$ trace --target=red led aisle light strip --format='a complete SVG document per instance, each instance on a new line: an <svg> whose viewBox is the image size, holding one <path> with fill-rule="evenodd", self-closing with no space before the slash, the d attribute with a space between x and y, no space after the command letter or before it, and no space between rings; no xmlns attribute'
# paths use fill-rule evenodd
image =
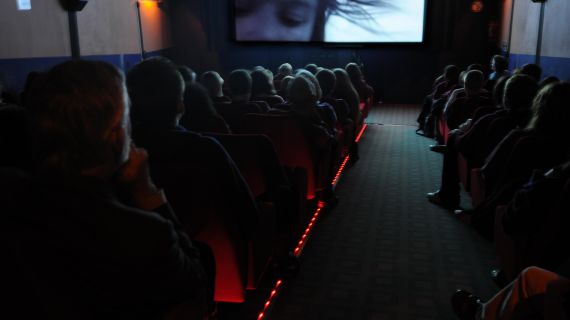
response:
<svg viewBox="0 0 570 320"><path fill-rule="evenodd" d="M322 209L325 207L326 203L319 201L318 203L318 207L314 213L313 216L294 250L294 256L299 257L302 251L315 224L317 219L320 214ZM265 317L266 313L274 299L279 289L282 284L282 280L277 280L275 285L269 297L266 301L264 305L263 309L258 315L257 320L261 320ZM333 187L337 183L347 163L351 156L347 156L343 161L335 177L332 182ZM361 130L355 141L358 142L362 136L367 126L366 123Z"/></svg>
<svg viewBox="0 0 570 320"><path fill-rule="evenodd" d="M367 124L364 124L360 132L355 140L355 142L359 142L359 141L361 138L363 134L367 127Z"/></svg>
<svg viewBox="0 0 570 320"><path fill-rule="evenodd" d="M277 280L277 281L269 297L265 303L262 311L258 314L258 318L256 319L260 320L264 318L266 312L270 306L273 300L273 299L276 295L278 290L282 283L282 280Z"/></svg>
<svg viewBox="0 0 570 320"><path fill-rule="evenodd" d="M346 164L350 158L350 156L346 156L344 160L339 168L339 169L332 182L331 181L331 185L336 186L337 183L346 165Z"/></svg>
<svg viewBox="0 0 570 320"><path fill-rule="evenodd" d="M318 207L320 208L317 208L313 216L303 234L297 245L297 246L294 250L294 255L295 257L299 257L308 239L308 236L312 230L319 215L321 213L322 207Z"/></svg>

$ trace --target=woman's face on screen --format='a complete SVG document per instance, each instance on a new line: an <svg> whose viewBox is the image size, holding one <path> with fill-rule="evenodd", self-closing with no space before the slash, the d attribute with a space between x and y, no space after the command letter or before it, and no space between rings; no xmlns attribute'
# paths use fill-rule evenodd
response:
<svg viewBox="0 0 570 320"><path fill-rule="evenodd" d="M235 0L236 18L236 32L237 40L255 40L288 41L307 41L311 40L312 34L317 18L317 12L320 0Z"/></svg>

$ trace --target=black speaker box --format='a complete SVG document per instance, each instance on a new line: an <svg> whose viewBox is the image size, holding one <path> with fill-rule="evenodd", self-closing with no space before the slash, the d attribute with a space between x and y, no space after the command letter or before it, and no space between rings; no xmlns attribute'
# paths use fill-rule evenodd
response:
<svg viewBox="0 0 570 320"><path fill-rule="evenodd" d="M88 0L60 0L60 2L64 9L68 11L81 11L85 6L88 2Z"/></svg>

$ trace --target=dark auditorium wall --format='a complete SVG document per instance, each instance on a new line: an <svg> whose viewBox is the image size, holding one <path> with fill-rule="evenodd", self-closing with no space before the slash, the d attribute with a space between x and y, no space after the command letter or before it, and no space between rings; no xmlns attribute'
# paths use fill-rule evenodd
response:
<svg viewBox="0 0 570 320"><path fill-rule="evenodd" d="M2 42L0 49L0 80L4 81L8 90L16 93L22 88L27 72L45 70L55 64L69 59L71 54L67 12L62 9L57 0L32 0L32 11L18 11L15 1L2 1L0 3L0 38ZM135 1L131 0L97 0L88 2L87 6L77 16L81 54L83 58L105 60L125 70L141 59L139 35ZM141 3L141 12L145 49L151 55L161 53L170 46L170 29L168 24L167 7L160 8L155 2Z"/></svg>
<svg viewBox="0 0 570 320"><path fill-rule="evenodd" d="M566 80L570 80L570 18L570 0L548 0L544 5L544 17L542 33L540 35L540 8L542 4L519 0L515 1L513 6L513 0L504 0L506 7L505 12L514 8L513 17L513 26L510 45L510 68L517 68L526 63L533 63L537 60L543 69L544 76L553 75ZM508 32L503 37L502 41L508 49ZM541 49L537 59L537 47ZM543 38L539 46L539 37Z"/></svg>
<svg viewBox="0 0 570 320"><path fill-rule="evenodd" d="M287 61L298 67L313 62L326 67L341 66L350 61L359 61L363 63L367 79L376 88L378 99L386 102L419 103L430 87L432 82L446 64L455 63L464 67L471 62L488 63L490 55L498 49L500 35L496 27L494 35L489 32L490 21L494 21L499 25L501 16L499 2L488 0L482 13L474 13L470 11L471 1L441 0L429 1L427 16L428 24L425 43L420 45L393 45L337 46L314 44L244 44L233 41L231 6L232 0L171 0L172 40L174 57L177 62L186 64L199 72L215 69L223 75L238 67L251 68L257 64L275 70L280 63Z"/></svg>

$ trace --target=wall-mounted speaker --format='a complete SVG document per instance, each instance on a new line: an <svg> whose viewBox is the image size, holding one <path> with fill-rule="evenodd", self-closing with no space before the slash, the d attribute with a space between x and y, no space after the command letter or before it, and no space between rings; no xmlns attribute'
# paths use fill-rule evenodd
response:
<svg viewBox="0 0 570 320"><path fill-rule="evenodd" d="M531 0L532 2L537 3L543 3L547 1L548 0Z"/></svg>
<svg viewBox="0 0 570 320"><path fill-rule="evenodd" d="M88 1L89 0L60 0L60 2L64 9L68 11L74 11L72 12L80 11L84 8Z"/></svg>

